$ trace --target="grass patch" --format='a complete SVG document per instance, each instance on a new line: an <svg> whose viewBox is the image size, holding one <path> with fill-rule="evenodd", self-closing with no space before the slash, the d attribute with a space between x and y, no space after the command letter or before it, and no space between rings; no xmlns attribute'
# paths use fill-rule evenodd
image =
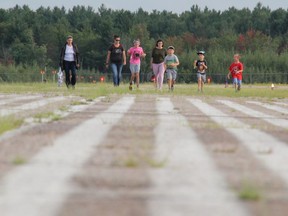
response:
<svg viewBox="0 0 288 216"><path fill-rule="evenodd" d="M236 152L237 150L237 146L230 146L226 145L228 146L218 146L213 148L213 152L216 153L222 153L231 154Z"/></svg>
<svg viewBox="0 0 288 216"><path fill-rule="evenodd" d="M259 188L254 184L248 183L246 182L245 184L244 182L241 188L238 195L241 200L248 201L258 201L262 199L262 195Z"/></svg>
<svg viewBox="0 0 288 216"><path fill-rule="evenodd" d="M59 121L62 117L61 116L57 114L53 114L51 117L51 120L54 121Z"/></svg>
<svg viewBox="0 0 288 216"><path fill-rule="evenodd" d="M141 166L148 166L154 168L162 168L167 165L168 160L167 158L162 160L157 160L143 156L144 157L137 157L137 158L133 156L130 156L126 158L122 164L126 167L129 168L135 168Z"/></svg>
<svg viewBox="0 0 288 216"><path fill-rule="evenodd" d="M136 158L132 157L130 157L125 160L124 161L124 166L128 168L134 168L139 166L139 162Z"/></svg>
<svg viewBox="0 0 288 216"><path fill-rule="evenodd" d="M89 103L82 101L74 101L70 104L73 106L83 105L87 105Z"/></svg>
<svg viewBox="0 0 288 216"><path fill-rule="evenodd" d="M26 163L27 163L26 159L25 159L22 157L18 156L16 157L12 160L12 164L17 165L22 165Z"/></svg>
<svg viewBox="0 0 288 216"><path fill-rule="evenodd" d="M12 116L9 116L5 117L0 117L0 135L7 131L8 131L18 128L23 124L24 120L22 119L16 119L16 117Z"/></svg>
<svg viewBox="0 0 288 216"><path fill-rule="evenodd" d="M63 106L59 108L60 111L65 112L69 110L68 106Z"/></svg>
<svg viewBox="0 0 288 216"><path fill-rule="evenodd" d="M288 97L287 92L288 87L284 85L272 91L267 84L259 85L243 85L243 86L240 92L235 92L233 88L224 88L224 85L213 84L204 86L204 93L197 93L197 83L189 84L176 84L174 92L168 92L167 86L163 84L163 92L156 91L154 86L150 83L140 84L139 90L131 91L128 88L129 84L122 84L118 87L114 87L112 83L90 84L92 83L77 83L75 90L64 88L58 88L52 83L3 83L0 87L0 93L28 93L32 94L39 93L53 95L79 96L85 98L88 102L100 96L108 96L114 94L118 94L122 95L127 94L138 95L145 94L172 95L176 96L180 95L204 97L207 98L217 96L239 98L237 97L267 98L271 99L275 98L282 99Z"/></svg>
<svg viewBox="0 0 288 216"><path fill-rule="evenodd" d="M146 161L150 167L155 168L161 168L165 167L168 161L168 160L167 158L162 160L157 160L149 158L150 159L146 159Z"/></svg>
<svg viewBox="0 0 288 216"><path fill-rule="evenodd" d="M35 115L34 118L35 118L37 122L42 122L43 119L50 119L52 121L57 121L61 119L62 117L59 115L52 112L47 112L45 113L40 113Z"/></svg>
<svg viewBox="0 0 288 216"><path fill-rule="evenodd" d="M42 120L40 119L46 119L51 117L49 116L51 116L55 113L51 112L47 112L45 113L39 113L34 116L34 118L38 119Z"/></svg>

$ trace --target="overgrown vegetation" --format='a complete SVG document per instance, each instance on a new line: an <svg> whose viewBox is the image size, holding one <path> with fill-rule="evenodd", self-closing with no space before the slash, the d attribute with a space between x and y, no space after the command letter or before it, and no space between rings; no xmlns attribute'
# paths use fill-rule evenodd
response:
<svg viewBox="0 0 288 216"><path fill-rule="evenodd" d="M14 129L20 127L23 123L24 122L23 119L17 119L16 117L10 116L6 116L4 117L0 117L0 135L7 131L13 130Z"/></svg>
<svg viewBox="0 0 288 216"><path fill-rule="evenodd" d="M81 68L78 73L78 79L84 82L93 82L95 77L97 82L100 75L109 75L104 67L107 49L111 42L114 34L120 35L122 43L126 49L132 46L133 39L140 38L142 46L148 54L142 64L142 73L147 73L151 71L149 63L151 51L156 39L163 38L165 46L172 45L176 47L176 53L180 60L179 73L180 75L178 81L188 83L194 82L195 77L191 76L193 59L197 58L195 50L205 49L209 68L209 74L214 82L219 83L224 81L227 69L232 60L233 53L238 52L242 55L245 68L244 75L244 83L260 83L267 82L288 83L288 77L288 11L281 8L272 11L258 3L253 10L245 8L239 10L232 7L224 11L217 11L206 8L202 9L192 4L190 9L180 14L176 14L168 11L154 11L149 13L140 8L135 12L124 10L111 10L103 5L96 11L90 7L76 6L67 11L64 7L47 8L41 7L34 11L27 6L20 7L16 6L8 10L0 9L0 82L35 82L43 80L40 74L41 69L47 72L43 77L50 81L54 80L56 75L51 72L58 69L58 61L60 49L63 45L68 34L73 35L75 41L78 45L81 55ZM123 72L129 73L129 67L125 67Z"/></svg>

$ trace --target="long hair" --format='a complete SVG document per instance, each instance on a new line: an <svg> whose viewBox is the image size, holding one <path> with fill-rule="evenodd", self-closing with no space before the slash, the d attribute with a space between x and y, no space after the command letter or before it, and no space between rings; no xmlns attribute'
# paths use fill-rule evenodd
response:
<svg viewBox="0 0 288 216"><path fill-rule="evenodd" d="M158 39L156 42L156 45L155 46L157 47L159 42L162 42L162 44L163 42L162 47L164 47L164 43L162 39Z"/></svg>

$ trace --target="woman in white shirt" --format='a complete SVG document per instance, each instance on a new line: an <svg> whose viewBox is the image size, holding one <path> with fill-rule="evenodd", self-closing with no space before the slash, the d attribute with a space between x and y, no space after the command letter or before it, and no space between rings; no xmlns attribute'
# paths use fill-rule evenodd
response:
<svg viewBox="0 0 288 216"><path fill-rule="evenodd" d="M79 52L77 47L73 42L73 38L72 36L68 36L65 44L62 48L61 50L60 61L60 65L61 69L65 71L66 83L67 88L69 88L71 84L72 86L73 90L75 88L76 80L76 69L78 69L80 65L79 62ZM71 74L70 76L70 72L71 70Z"/></svg>

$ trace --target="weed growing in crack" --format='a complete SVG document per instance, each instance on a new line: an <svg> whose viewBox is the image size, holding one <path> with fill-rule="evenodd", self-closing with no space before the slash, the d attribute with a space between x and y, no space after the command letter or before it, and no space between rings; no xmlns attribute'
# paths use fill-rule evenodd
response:
<svg viewBox="0 0 288 216"><path fill-rule="evenodd" d="M26 163L27 162L25 158L24 160L24 158L20 156L16 156L12 161L13 164L16 165L21 165Z"/></svg>
<svg viewBox="0 0 288 216"><path fill-rule="evenodd" d="M248 182L244 183L243 184L238 194L238 195L241 200L248 201L258 201L262 199L263 198L259 188L255 185L257 184L247 183Z"/></svg>
<svg viewBox="0 0 288 216"><path fill-rule="evenodd" d="M149 158L150 159L146 159L146 161L150 167L155 168L162 168L166 166L168 161L168 160L167 158L162 160L157 160Z"/></svg>
<svg viewBox="0 0 288 216"><path fill-rule="evenodd" d="M131 157L127 158L124 162L124 166L128 168L134 168L139 166L139 161L133 157Z"/></svg>

